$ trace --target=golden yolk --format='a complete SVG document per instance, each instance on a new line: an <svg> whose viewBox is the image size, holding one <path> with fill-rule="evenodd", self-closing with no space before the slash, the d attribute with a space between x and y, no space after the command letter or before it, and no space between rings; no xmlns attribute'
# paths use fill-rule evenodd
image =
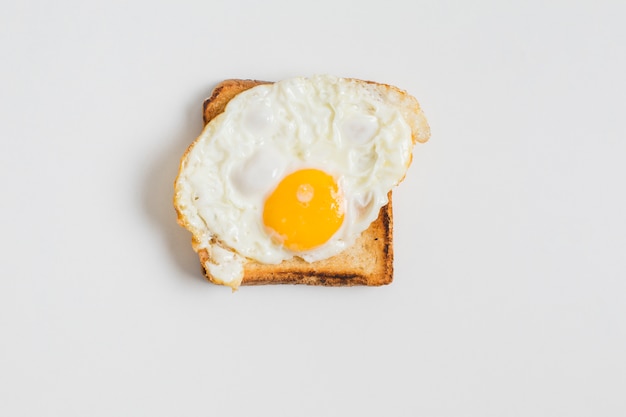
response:
<svg viewBox="0 0 626 417"><path fill-rule="evenodd" d="M314 248L328 241L340 227L344 218L344 212L337 184L333 177L320 170L314 169L304 169L295 172L285 177L267 199L264 206L263 219L265 225L273 236L287 248L294 251L302 251Z"/></svg>

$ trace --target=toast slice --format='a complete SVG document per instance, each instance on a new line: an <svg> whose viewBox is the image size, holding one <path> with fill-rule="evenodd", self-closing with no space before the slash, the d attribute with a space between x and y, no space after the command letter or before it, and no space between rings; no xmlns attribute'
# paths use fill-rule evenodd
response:
<svg viewBox="0 0 626 417"><path fill-rule="evenodd" d="M276 264L265 264L245 257L221 241L219 237L211 231L211 227L224 227L213 211L211 225L197 213L195 201L202 198L192 190L187 175L197 161L203 161L202 151L194 146L209 138L205 134L211 134L213 126L209 126L188 149L181 160L180 171L175 183L174 203L178 216L178 223L192 232L192 246L198 254L207 279L214 283L230 286L234 291L241 285L282 284L297 284L335 286L350 286L357 285L378 286L391 283L393 279L393 231L391 190L388 194L388 203L378 211L378 217L361 234L351 246L332 257L310 263L297 256ZM372 94L384 99L388 105L395 106L410 129L412 144L427 142L430 136L430 129L417 100L404 91L392 86L368 81L344 79L344 82L360 84ZM227 109L228 103L240 93L256 86L271 83L263 81L230 79L217 85L210 96L203 104L203 117L205 124L209 124ZM206 169L214 169L220 166L219 151L210 150L206 155L215 159ZM228 147L229 136L221 135L220 146ZM402 167L407 168L411 158L410 152L404 159ZM200 177L194 181L203 189L204 178ZM201 153L191 158L196 151ZM404 135L404 146L408 146ZM401 167L401 165L390 165L390 167ZM216 119L216 126L221 123Z"/></svg>
<svg viewBox="0 0 626 417"><path fill-rule="evenodd" d="M276 265L262 264L253 260L246 260L242 285L279 284L297 284L335 286L352 286L357 285L378 286L391 283L393 278L393 248L392 244L393 234L391 190L388 194L389 203L380 209L378 218L365 230L352 246L339 254L330 258L310 263L296 257ZM224 110L228 102L239 93L255 86L269 83L264 81L231 79L218 84L213 91L210 98L206 99L203 106L203 116L205 125ZM208 261L209 256L206 249L200 249L198 252L202 266ZM205 276L212 282L212 277L204 267Z"/></svg>

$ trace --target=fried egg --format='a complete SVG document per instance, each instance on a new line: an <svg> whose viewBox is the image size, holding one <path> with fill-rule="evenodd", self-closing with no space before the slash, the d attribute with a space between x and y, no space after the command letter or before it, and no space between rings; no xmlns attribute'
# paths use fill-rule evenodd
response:
<svg viewBox="0 0 626 417"><path fill-rule="evenodd" d="M252 260L266 264L275 264L296 257L312 262L334 256L348 247L377 218L380 208L388 202L387 193L403 179L411 161L414 142L428 140L428 130L415 128L424 121L416 99L391 86L329 76L314 76L309 78L297 78L257 86L236 95L227 105L225 111L210 121L183 158L175 186L175 204L181 223L193 233L194 250L208 250L209 259L204 266L217 282L236 288L241 283L245 261Z"/></svg>

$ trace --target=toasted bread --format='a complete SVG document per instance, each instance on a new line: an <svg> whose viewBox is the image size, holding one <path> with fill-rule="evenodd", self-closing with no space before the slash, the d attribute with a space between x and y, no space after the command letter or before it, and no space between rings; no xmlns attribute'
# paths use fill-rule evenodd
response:
<svg viewBox="0 0 626 417"><path fill-rule="evenodd" d="M243 280L240 285L283 284L298 284L332 286L352 286L356 285L377 286L391 283L393 279L393 235L392 192L388 191L388 203L380 209L378 217L357 239L354 244L339 254L323 260L308 262L298 257L275 264L263 264L251 259L245 259ZM203 107L203 116L205 125L225 110L226 106L231 99L241 92L256 86L270 83L264 81L231 79L222 82L214 88L211 97L205 100ZM222 283L211 275L204 265L211 260L207 248L198 248L194 244L208 280L217 283ZM416 129L412 124L413 141L425 142L430 134L424 118L423 125ZM185 227L185 221L179 214L179 223ZM421 119L417 122L422 123Z"/></svg>

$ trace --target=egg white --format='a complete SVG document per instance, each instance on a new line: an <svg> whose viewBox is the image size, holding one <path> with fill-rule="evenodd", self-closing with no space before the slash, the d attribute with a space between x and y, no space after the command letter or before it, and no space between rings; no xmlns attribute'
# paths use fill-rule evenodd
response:
<svg viewBox="0 0 626 417"><path fill-rule="evenodd" d="M195 248L210 250L215 239L231 250L235 260L228 258L229 264L236 264L247 258L271 265L298 256L308 261L324 259L337 254L349 246L377 217L380 208L387 203L387 192L402 179L410 162L413 144L411 127L396 97L385 96L375 85L329 76L315 76L310 78L295 78L267 85L260 85L239 94L229 102L224 112L211 121L191 147L182 163L176 183L176 200L177 209L194 235ZM266 231L262 218L265 199L287 174L303 168L316 168L335 176L344 199L345 218L341 228L328 242L309 251L295 253L276 243ZM226 282L240 278L242 271L239 266L224 270L224 265L215 265L212 273Z"/></svg>

